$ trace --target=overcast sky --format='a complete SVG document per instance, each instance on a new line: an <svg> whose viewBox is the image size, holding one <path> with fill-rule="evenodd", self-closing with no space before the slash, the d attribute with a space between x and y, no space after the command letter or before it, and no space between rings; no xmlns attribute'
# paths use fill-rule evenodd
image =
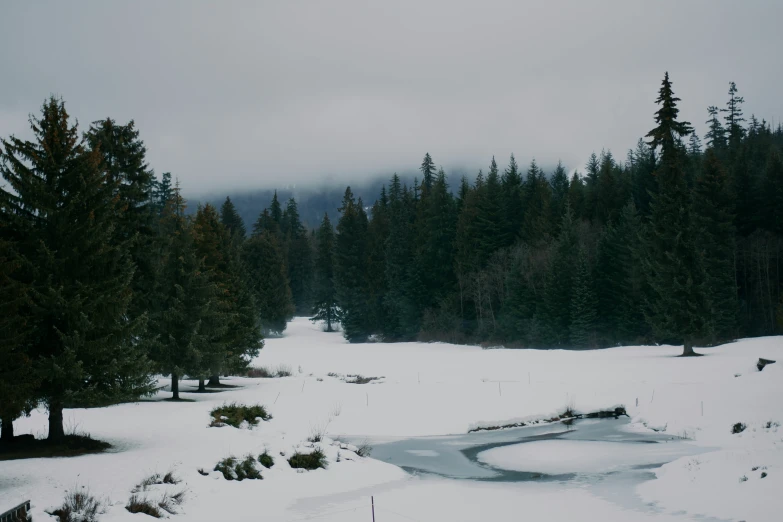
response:
<svg viewBox="0 0 783 522"><path fill-rule="evenodd" d="M707 105L724 105L729 81L734 80L746 101L745 111L776 122L783 118L782 1L567 1L348 1L202 2L190 1L2 2L0 15L0 136L29 136L27 118L51 92L61 96L84 130L91 121L109 116L123 122L134 118L148 149L149 162L156 172L171 171L189 193L353 180L416 168L427 150L444 168L485 168L494 154L503 166L512 151L523 164L533 157L547 166L561 159L570 168L581 168L591 152L609 148L620 158L651 128L657 90L664 71L669 70L684 116L703 133Z"/></svg>

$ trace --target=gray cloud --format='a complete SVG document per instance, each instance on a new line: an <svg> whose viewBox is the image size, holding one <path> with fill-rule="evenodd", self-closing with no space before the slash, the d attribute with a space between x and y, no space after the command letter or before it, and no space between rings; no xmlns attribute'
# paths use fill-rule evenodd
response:
<svg viewBox="0 0 783 522"><path fill-rule="evenodd" d="M697 0L648 2L607 1L532 2L510 1L377 1L253 2L6 2L0 9L0 135L27 135L27 113L35 112L49 92L62 95L83 126L98 118L135 119L149 150L149 162L158 171L172 171L191 192L311 183L325 179L355 179L415 168L426 150L447 169L485 167L494 153L502 165L512 151L522 163L534 158L547 165L561 159L570 167L580 168L592 151L610 147L621 158L651 126L657 89L664 71L669 70L685 117L703 131L707 104L724 104L729 80L737 81L747 113L777 120L783 116L783 98L778 94L783 75L777 55L783 44L778 25L783 16L783 3L763 0L743 2Z"/></svg>

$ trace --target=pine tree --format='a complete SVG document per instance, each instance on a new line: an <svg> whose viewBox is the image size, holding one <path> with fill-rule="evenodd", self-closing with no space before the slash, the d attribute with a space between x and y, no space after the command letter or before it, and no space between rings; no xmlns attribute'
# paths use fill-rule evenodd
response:
<svg viewBox="0 0 783 522"><path fill-rule="evenodd" d="M204 265L204 260L198 256L193 225L185 215L185 201L181 195L179 186L175 185L170 199L161 218L161 229L165 242L161 276L158 281L155 296L160 305L151 318L151 329L157 336L149 355L161 373L171 377L172 400L179 400L179 381L186 375L202 378L208 375L215 358L216 342L226 331L226 314L219 299L221 291Z"/></svg>
<svg viewBox="0 0 783 522"><path fill-rule="evenodd" d="M509 161L509 165L505 170L501 180L502 198L502 211L506 227L503 246L509 246L522 235L522 229L524 221L523 192L522 194L522 180L517 163L513 154L512 154Z"/></svg>
<svg viewBox="0 0 783 522"><path fill-rule="evenodd" d="M300 315L309 315L312 304L311 300L312 284L312 249L307 232L300 220L297 204L294 198L290 198L286 206L284 224L285 248L289 282L296 312Z"/></svg>
<svg viewBox="0 0 783 522"><path fill-rule="evenodd" d="M116 217L114 221L116 242L127 244L135 269L132 284L133 297L130 308L131 317L140 317L153 307L150 299L159 268L158 264L159 238L156 228L156 210L154 196L156 183L154 175L146 161L146 148L132 119L127 125L119 125L110 118L93 123L85 134L85 139L90 149L99 153L103 160L102 167L106 172L109 183L115 186L114 194L118 201Z"/></svg>
<svg viewBox="0 0 783 522"><path fill-rule="evenodd" d="M575 273L573 277L573 293L570 310L570 340L574 347L585 348L592 348L596 346L596 333L598 313L596 296L593 287L593 280L588 262L587 255L584 248L580 248L578 253Z"/></svg>
<svg viewBox="0 0 783 522"><path fill-rule="evenodd" d="M726 133L718 117L720 110L717 106L711 106L707 108L710 118L704 123L708 123L709 129L705 137L708 147L721 151L726 148Z"/></svg>
<svg viewBox="0 0 783 522"><path fill-rule="evenodd" d="M568 200L568 204L569 205L576 220L585 217L585 187L582 179L577 172L574 172L569 183ZM559 232L559 221L557 231ZM559 219L562 221L562 214Z"/></svg>
<svg viewBox="0 0 783 522"><path fill-rule="evenodd" d="M698 250L695 238L695 230L690 208L691 204L683 166L683 152L676 138L688 135L692 130L688 122L677 120L679 99L674 96L667 72L662 83L657 101L660 106L655 119L658 125L648 133L651 148L661 147L661 162L656 172L658 191L651 203L651 213L649 257L646 261L646 267L650 274L650 284L654 295L647 312L648 321L660 337L683 342L683 356L694 356L693 343L703 335L705 324L705 311L707 307L704 288L704 271L701 254Z"/></svg>
<svg viewBox="0 0 783 522"><path fill-rule="evenodd" d="M648 217L650 214L650 203L654 195L657 191L657 182L654 175L655 170L657 166L657 161L654 149L652 149L640 138L633 153L633 164L631 168L631 177L632 193L635 205L642 216Z"/></svg>
<svg viewBox="0 0 783 522"><path fill-rule="evenodd" d="M371 209L371 218L368 225L368 264L367 269L368 285L367 289L369 322L369 326L372 331L380 332L384 330L388 316L384 300L388 292L388 288L386 276L386 245L389 235L390 222L389 209L389 201L384 184L381 190L380 196L373 205Z"/></svg>
<svg viewBox="0 0 783 522"><path fill-rule="evenodd" d="M426 153L419 170L422 172L423 179L422 177L421 191L423 195L429 192L432 188L434 181L436 170L435 165L429 153Z"/></svg>
<svg viewBox="0 0 783 522"><path fill-rule="evenodd" d="M557 231L564 212L569 200L569 179L565 169L561 162L559 161L551 179L552 193L551 215L550 220L553 225L553 230Z"/></svg>
<svg viewBox="0 0 783 522"><path fill-rule="evenodd" d="M418 308L414 300L414 257L415 235L413 225L415 210L412 196L406 187L402 185L399 177L395 174L391 180L389 191L389 231L385 246L385 276L388 290L384 298L384 305L387 315L383 331L384 337L393 340L412 340L418 332L419 326Z"/></svg>
<svg viewBox="0 0 783 522"><path fill-rule="evenodd" d="M735 234L733 208L734 200L730 190L728 178L713 149L709 149L704 160L704 166L694 188L693 210L695 223L698 228L697 244L704 256L706 298L709 308L707 333L712 343L735 338L738 309L737 292L734 269L735 243Z"/></svg>
<svg viewBox="0 0 783 522"><path fill-rule="evenodd" d="M335 285L338 303L342 317L341 321L344 335L350 342L365 342L371 332L369 330L368 305L366 296L367 284L367 217L362 206L361 199L355 201L351 188L347 187L340 209L341 215L337 228L335 252Z"/></svg>
<svg viewBox="0 0 783 522"><path fill-rule="evenodd" d="M157 213L158 218L162 214L168 202L173 195L172 177L170 172L164 172L161 177L160 181L154 181L153 194L153 207Z"/></svg>
<svg viewBox="0 0 783 522"><path fill-rule="evenodd" d="M724 120L726 124L726 129L728 136L728 143L732 148L736 148L745 134L745 130L741 123L745 121L741 108L745 98L737 95L738 90L736 86L735 82L730 82L729 92L728 90L729 98L726 107L720 111L726 113Z"/></svg>
<svg viewBox="0 0 783 522"><path fill-rule="evenodd" d="M273 196L273 198L270 204L270 215L273 220L278 226L278 227L282 227L282 208L277 196L277 192L275 189Z"/></svg>
<svg viewBox="0 0 783 522"><path fill-rule="evenodd" d="M203 345L201 357L211 386L219 386L219 374L228 368L236 369L243 367L243 362L257 354L262 341L259 319L256 313L254 301L247 284L244 267L240 259L241 254L237 236L233 236L220 220L216 209L212 205L208 204L198 209L193 225L194 247L210 281L217 288L213 310L221 314L225 329L218 331ZM199 388L202 392L205 388L204 379L205 375L199 375Z"/></svg>
<svg viewBox="0 0 783 522"><path fill-rule="evenodd" d="M0 360L2 364L0 368L0 443L10 443L14 436L14 420L24 414L28 414L36 405L36 396L38 380L24 339L31 333L26 327L23 307L29 306L26 284L13 278L19 272L21 264L16 243L18 239L13 236L5 209L0 209Z"/></svg>
<svg viewBox="0 0 783 522"><path fill-rule="evenodd" d="M440 169L427 192L423 193L417 209L416 230L416 246L414 267L417 273L417 291L413 297L420 313L434 305L453 290L455 283L453 267L454 263L454 243L456 231L456 209L453 197L449 191L444 171Z"/></svg>
<svg viewBox="0 0 783 522"><path fill-rule="evenodd" d="M553 251L544 288L542 305L537 318L541 325L544 343L550 346L563 346L570 340L571 305L573 290L573 267L577 257L578 247L578 239L575 224L571 210L567 208L560 226L560 233L553 247Z"/></svg>
<svg viewBox="0 0 783 522"><path fill-rule="evenodd" d="M123 209L118 207L116 197L117 185L101 167L102 159L97 150L87 150L75 125L71 126L63 101L52 97L43 105L41 119L31 117L30 121L35 141L24 141L13 137L2 141L3 149L0 169L11 190L0 188L2 207L12 220L10 224L23 238L19 247L25 269L20 279L29 283L31 304L23 319L33 333L26 341L40 379L39 394L49 409L49 440L64 438L63 408L70 405L105 404L138 397L153 391L148 365L138 340L145 327L144 317L131 318L128 313L132 297L131 285L134 269L127 247L116 235L115 218Z"/></svg>
<svg viewBox="0 0 783 522"><path fill-rule="evenodd" d="M235 206L228 196L221 207L220 212L220 219L223 224L229 231L232 236L237 236L240 240L244 240L246 236L246 230L244 222L238 213Z"/></svg>
<svg viewBox="0 0 783 522"><path fill-rule="evenodd" d="M283 253L276 235L268 230L262 229L256 229L250 238L243 244L243 256L247 269L247 280L252 292L260 319L262 331L265 336L271 334L280 334L285 330L287 322L294 316L294 307Z"/></svg>
<svg viewBox="0 0 783 522"><path fill-rule="evenodd" d="M326 322L328 332L333 332L333 324L339 322L339 309L337 305L334 275L334 251L335 245L334 230L326 212L322 222L316 233L316 251L314 293L314 315L310 320Z"/></svg>
<svg viewBox="0 0 783 522"><path fill-rule="evenodd" d="M537 165L533 159L528 170L524 188L524 199L525 217L523 227L523 238L529 245L534 245L547 239L550 232L551 203L552 189L543 171Z"/></svg>

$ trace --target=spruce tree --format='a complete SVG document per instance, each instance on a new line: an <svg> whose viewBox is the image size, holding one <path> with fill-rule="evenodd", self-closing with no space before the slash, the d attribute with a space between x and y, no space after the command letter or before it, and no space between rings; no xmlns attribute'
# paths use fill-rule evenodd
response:
<svg viewBox="0 0 783 522"><path fill-rule="evenodd" d="M151 329L157 336L149 355L161 373L171 377L172 400L180 400L179 381L186 375L199 378L201 385L219 356L219 339L227 332L226 311L220 299L222 290L216 283L213 274L206 268L203 257L197 251L195 230L192 223L185 215L185 201L181 195L179 187L175 187L161 219L161 229L165 242L161 273L155 293L159 306L151 319Z"/></svg>
<svg viewBox="0 0 783 522"><path fill-rule="evenodd" d="M286 264L288 271L288 277L296 313L300 315L306 315L310 313L311 306L312 278L312 247L306 230L300 220L297 204L294 198L290 198L286 205L284 224L284 234L286 258Z"/></svg>
<svg viewBox="0 0 783 522"><path fill-rule="evenodd" d="M254 298L263 333L266 337L270 334L280 334L285 330L287 323L293 316L295 311L288 279L283 252L276 235L268 230L258 228L244 244L243 249L243 256L247 269L247 279Z"/></svg>
<svg viewBox="0 0 783 522"><path fill-rule="evenodd" d="M580 248L577 256L575 272L573 278L573 294L570 309L570 340L573 346L579 348L594 348L596 344L596 334L598 314L598 304L593 285L593 280L585 248Z"/></svg>
<svg viewBox="0 0 783 522"><path fill-rule="evenodd" d="M314 286L313 307L314 315L310 320L326 322L327 332L333 332L333 325L339 321L339 309L337 305L336 298L334 266L335 244L334 230L326 212L322 222L316 233L316 252Z"/></svg>
<svg viewBox="0 0 783 522"><path fill-rule="evenodd" d="M569 179L565 169L560 160L551 178L552 193L551 214L550 220L553 224L553 230L557 231L561 220L569 201Z"/></svg>
<svg viewBox="0 0 783 522"><path fill-rule="evenodd" d="M501 180L502 196L502 211L506 228L504 235L505 240L503 246L509 246L521 236L524 219L523 194L522 191L522 179L520 174L518 165L513 154L512 154L509 161L509 165L504 172Z"/></svg>
<svg viewBox="0 0 783 522"><path fill-rule="evenodd" d="M53 97L43 104L41 118L30 117L34 141L24 141L14 137L2 141L3 149L0 169L11 190L0 188L2 207L11 220L10 226L22 236L19 247L24 266L20 279L28 283L30 304L23 320L33 333L26 341L41 382L38 391L49 411L49 440L64 438L63 410L67 406L101 404L136 398L152 391L148 363L138 340L145 328L145 316L130 316L134 267L126 244L117 237L116 218L124 209L116 202L117 184L102 167L102 158L97 150L88 150L69 118L62 101Z"/></svg>
<svg viewBox="0 0 783 522"><path fill-rule="evenodd" d="M235 206L228 196L222 205L220 211L220 219L224 226L228 229L230 234L237 237L241 240L244 240L246 236L246 230L244 222L238 213Z"/></svg>
<svg viewBox="0 0 783 522"><path fill-rule="evenodd" d="M383 332L388 318L384 299L388 292L388 288L386 276L386 244L388 239L390 226L389 201L385 186L383 186L379 197L371 208L371 218L368 225L368 264L367 271L368 283L367 292L369 311L369 326L372 331Z"/></svg>
<svg viewBox="0 0 783 522"><path fill-rule="evenodd" d="M704 288L705 277L702 256L697 246L690 199L684 169L684 153L677 139L692 132L689 122L678 121L677 99L674 95L667 72L656 101L660 106L655 118L657 126L648 133L651 148L661 148L661 160L656 172L658 190L651 203L651 215L647 267L650 274L650 283L653 294L647 313L647 318L655 332L662 338L683 343L683 357L696 355L693 349L694 342L702 337L705 326L705 312L708 308Z"/></svg>
<svg viewBox="0 0 783 522"><path fill-rule="evenodd" d="M161 180L154 183L153 196L153 206L160 217L167 204L173 195L172 177L170 172L164 172L162 175Z"/></svg>
<svg viewBox="0 0 783 522"><path fill-rule="evenodd" d="M385 246L385 276L388 290L384 298L384 305L387 315L383 330L384 337L393 340L409 340L414 338L419 328L419 318L417 314L417 305L414 300L415 291L414 284L414 257L415 235L413 225L415 210L412 197L406 187L402 185L399 177L395 174L391 180L389 191L389 231Z"/></svg>
<svg viewBox="0 0 783 522"><path fill-rule="evenodd" d="M132 284L133 297L130 309L131 317L141 317L155 305L150 300L158 271L159 237L156 230L155 177L146 160L146 149L133 120L124 125L119 125L111 118L94 122L85 134L86 141L90 148L98 153L103 160L102 167L107 174L108 182L115 187L114 195L118 201L116 217L114 221L116 241L127 245L135 268Z"/></svg>
<svg viewBox="0 0 783 522"><path fill-rule="evenodd" d="M708 340L713 343L736 338L737 315L739 310L734 268L735 246L735 233L733 209L734 199L731 193L727 174L718 159L714 149L709 149L705 157L703 168L694 188L693 203L694 220L698 231L697 244L704 257L706 299L709 307L707 330Z"/></svg>
<svg viewBox="0 0 783 522"><path fill-rule="evenodd" d="M338 304L341 312L341 321L344 335L349 342L365 342L370 333L368 326L368 306L366 294L367 286L367 217L360 200L356 201L350 188L347 187L339 210L341 214L337 227L335 251L335 284Z"/></svg>
<svg viewBox="0 0 783 522"><path fill-rule="evenodd" d="M20 269L21 263L15 238L10 228L5 210L0 210L0 360L2 364L0 368L0 443L10 443L14 436L14 420L24 414L28 414L36 405L36 396L38 381L25 339L31 332L25 327L25 313L22 308L29 306L26 284L14 278Z"/></svg>
<svg viewBox="0 0 783 522"><path fill-rule="evenodd" d="M708 109L709 119L704 123L708 123L709 129L705 137L708 147L721 151L726 148L726 133L718 117L720 110L717 106L710 106Z"/></svg>
<svg viewBox="0 0 783 522"><path fill-rule="evenodd" d="M567 207L560 226L560 233L554 245L543 292L543 301L537 317L542 329L544 343L550 346L564 346L570 339L571 305L573 291L573 267L576 261L578 250L578 239L575 222L570 207Z"/></svg>
<svg viewBox="0 0 783 522"><path fill-rule="evenodd" d="M770 147L764 171L764 179L763 183L765 196L762 211L763 215L762 222L763 227L772 232L779 235L783 235L783 160L781 157L781 152L774 147Z"/></svg>
<svg viewBox="0 0 783 522"><path fill-rule="evenodd" d="M738 91L735 82L731 81L729 85L729 99L725 108L720 111L727 114L724 118L726 130L728 137L728 143L732 148L736 149L745 134L745 130L742 124L745 120L743 116L742 105L744 102L744 98L737 95Z"/></svg>

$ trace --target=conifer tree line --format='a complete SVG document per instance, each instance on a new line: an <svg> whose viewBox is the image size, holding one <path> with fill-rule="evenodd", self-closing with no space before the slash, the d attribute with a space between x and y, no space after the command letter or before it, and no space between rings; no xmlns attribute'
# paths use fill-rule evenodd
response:
<svg viewBox="0 0 783 522"><path fill-rule="evenodd" d="M180 380L186 376L198 382L198 390L220 385L220 376L242 371L263 346L263 336L281 332L297 307L309 313L311 262L309 237L300 222L293 199L282 212L275 200L271 216L262 215L250 238L229 198L219 210L210 205L200 206L194 216L187 216L180 187L167 172L158 180L146 161L146 150L133 121L121 125L110 118L94 122L82 133L69 115L62 100L52 97L43 104L40 116L30 116L31 141L12 137L0 140L0 168L4 181L0 189L0 422L2 442L13 439L13 420L40 405L47 407L49 420L48 439L55 441L64 439L63 408L107 405L148 395L159 389L157 375L169 376L173 399L179 399Z"/></svg>
<svg viewBox="0 0 783 522"><path fill-rule="evenodd" d="M449 180L428 153L420 164L421 178L408 187L395 175L368 207L347 188L334 230L327 215L317 233L315 319L339 320L348 341L359 342L378 337L388 341L429 340L496 343L511 346L589 348L641 343L671 343L683 345L683 355L697 355L692 346L712 345L737 338L783 333L781 254L783 250L783 129L744 115L737 85L730 83L725 107L710 106L707 111L708 131L703 141L679 115L678 100L667 73L660 87L654 127L621 162L609 150L590 156L582 173L569 174L561 164L547 174L533 161L524 169L512 155L504 168L495 159L473 179Z"/></svg>

